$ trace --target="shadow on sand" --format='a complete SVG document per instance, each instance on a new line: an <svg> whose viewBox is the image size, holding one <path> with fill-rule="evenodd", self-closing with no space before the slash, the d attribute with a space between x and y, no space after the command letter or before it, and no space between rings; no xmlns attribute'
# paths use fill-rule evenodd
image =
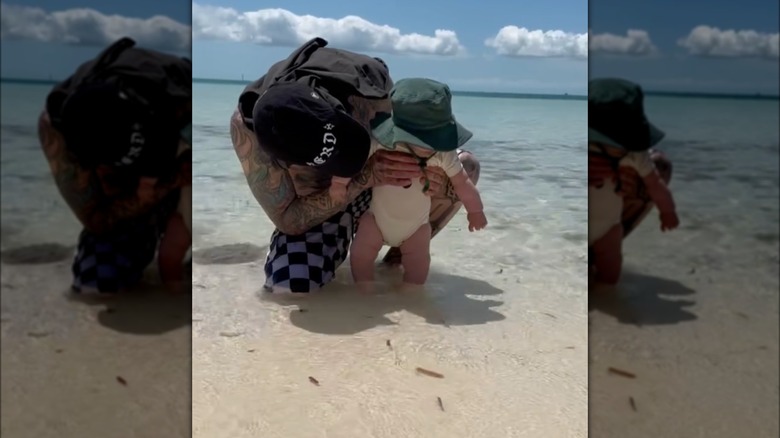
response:
<svg viewBox="0 0 780 438"><path fill-rule="evenodd" d="M200 249L193 251L193 262L202 265L227 265L249 263L265 258L267 248L247 243L238 243L236 244L229 244L216 246Z"/></svg>
<svg viewBox="0 0 780 438"><path fill-rule="evenodd" d="M282 305L298 305L290 310L290 322L297 327L314 333L334 335L351 335L377 327L397 324L386 315L400 311L406 311L425 319L427 323L446 326L457 326L474 325L503 320L505 316L494 309L504 302L489 298L500 295L504 292L486 282L451 274L432 272L424 292L398 292L380 287L376 294L364 295L359 293L346 281L337 280L320 292L301 297L263 292L258 293L262 299ZM398 276L392 268L379 268L377 278L382 283L396 281Z"/></svg>
<svg viewBox="0 0 780 438"><path fill-rule="evenodd" d="M697 316L687 308L694 305L695 301L681 298L692 296L696 291L676 281L628 271L624 271L618 289L617 294L605 296L596 296L590 293L589 302L589 311L595 310L614 317L621 323L641 326L646 325L667 325L696 320Z"/></svg>
<svg viewBox="0 0 780 438"><path fill-rule="evenodd" d="M159 276L155 261L147 270L143 280L136 286L115 296L107 297L97 296L93 294L78 294L71 291L66 292L69 302L91 306L103 306L97 316L97 321L106 328L122 333L140 335L157 335L176 330L191 324L192 316L192 288L190 282L182 293L174 294L168 292L158 280ZM185 278L191 278L191 264L185 270Z"/></svg>
<svg viewBox="0 0 780 438"><path fill-rule="evenodd" d="M159 286L153 285L140 285L136 288L111 298L106 298L75 294L69 291L67 293L68 300L74 303L104 307L98 312L97 320L102 326L121 333L140 335L157 335L169 332L191 324L191 296L190 292L174 295L169 293Z"/></svg>
<svg viewBox="0 0 780 438"><path fill-rule="evenodd" d="M75 246L67 246L55 243L45 243L19 247L2 251L0 258L4 264L11 265L34 265L55 263L60 262L72 257L75 251Z"/></svg>

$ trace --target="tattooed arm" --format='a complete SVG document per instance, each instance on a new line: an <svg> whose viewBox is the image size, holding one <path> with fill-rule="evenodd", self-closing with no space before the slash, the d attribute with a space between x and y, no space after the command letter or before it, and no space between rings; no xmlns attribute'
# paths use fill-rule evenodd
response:
<svg viewBox="0 0 780 438"><path fill-rule="evenodd" d="M282 168L275 164L261 148L254 133L246 127L239 112L235 111L231 119L231 136L233 145L252 193L271 221L281 232L291 235L299 235L319 224L343 209L363 191L375 184L374 178L369 165L348 184L345 202L334 202L327 190L302 197L297 195L293 181L288 170Z"/></svg>
<svg viewBox="0 0 780 438"><path fill-rule="evenodd" d="M107 195L96 172L82 168L66 149L63 137L51 124L48 114L44 111L39 118L38 131L39 139L57 188L65 201L85 228L92 233L101 234L111 230L124 221L140 216L148 212L170 193L170 189L155 190L152 195L141 199L136 195L119 198Z"/></svg>

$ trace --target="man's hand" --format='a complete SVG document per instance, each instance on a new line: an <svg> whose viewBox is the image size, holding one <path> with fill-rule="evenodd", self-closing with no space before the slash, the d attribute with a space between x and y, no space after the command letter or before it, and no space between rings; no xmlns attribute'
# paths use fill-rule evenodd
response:
<svg viewBox="0 0 780 438"><path fill-rule="evenodd" d="M439 197L444 195L448 179L447 175L443 169L439 167L426 167L425 175L419 179L424 186L426 177L427 177L429 184L429 189L424 193L427 195L433 197Z"/></svg>
<svg viewBox="0 0 780 438"><path fill-rule="evenodd" d="M371 170L374 181L374 186L388 185L404 187L410 185L413 179L423 177L423 173L421 168L418 163L417 159L410 155L399 151L379 150L370 158L367 164Z"/></svg>

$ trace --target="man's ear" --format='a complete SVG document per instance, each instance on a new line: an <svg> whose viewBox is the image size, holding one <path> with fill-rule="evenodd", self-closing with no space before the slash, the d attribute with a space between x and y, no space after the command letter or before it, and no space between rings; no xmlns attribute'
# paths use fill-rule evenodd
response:
<svg viewBox="0 0 780 438"><path fill-rule="evenodd" d="M108 195L115 195L120 193L122 189L121 185L117 179L117 170L108 165L104 164L100 164L94 169L104 193Z"/></svg>

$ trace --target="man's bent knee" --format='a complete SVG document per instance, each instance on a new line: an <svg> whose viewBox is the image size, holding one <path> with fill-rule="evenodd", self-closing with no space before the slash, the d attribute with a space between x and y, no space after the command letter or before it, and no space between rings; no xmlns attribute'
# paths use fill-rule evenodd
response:
<svg viewBox="0 0 780 438"><path fill-rule="evenodd" d="M479 179L480 173L480 164L478 160L472 152L463 151L459 154L459 158L464 168L472 183L476 185Z"/></svg>

